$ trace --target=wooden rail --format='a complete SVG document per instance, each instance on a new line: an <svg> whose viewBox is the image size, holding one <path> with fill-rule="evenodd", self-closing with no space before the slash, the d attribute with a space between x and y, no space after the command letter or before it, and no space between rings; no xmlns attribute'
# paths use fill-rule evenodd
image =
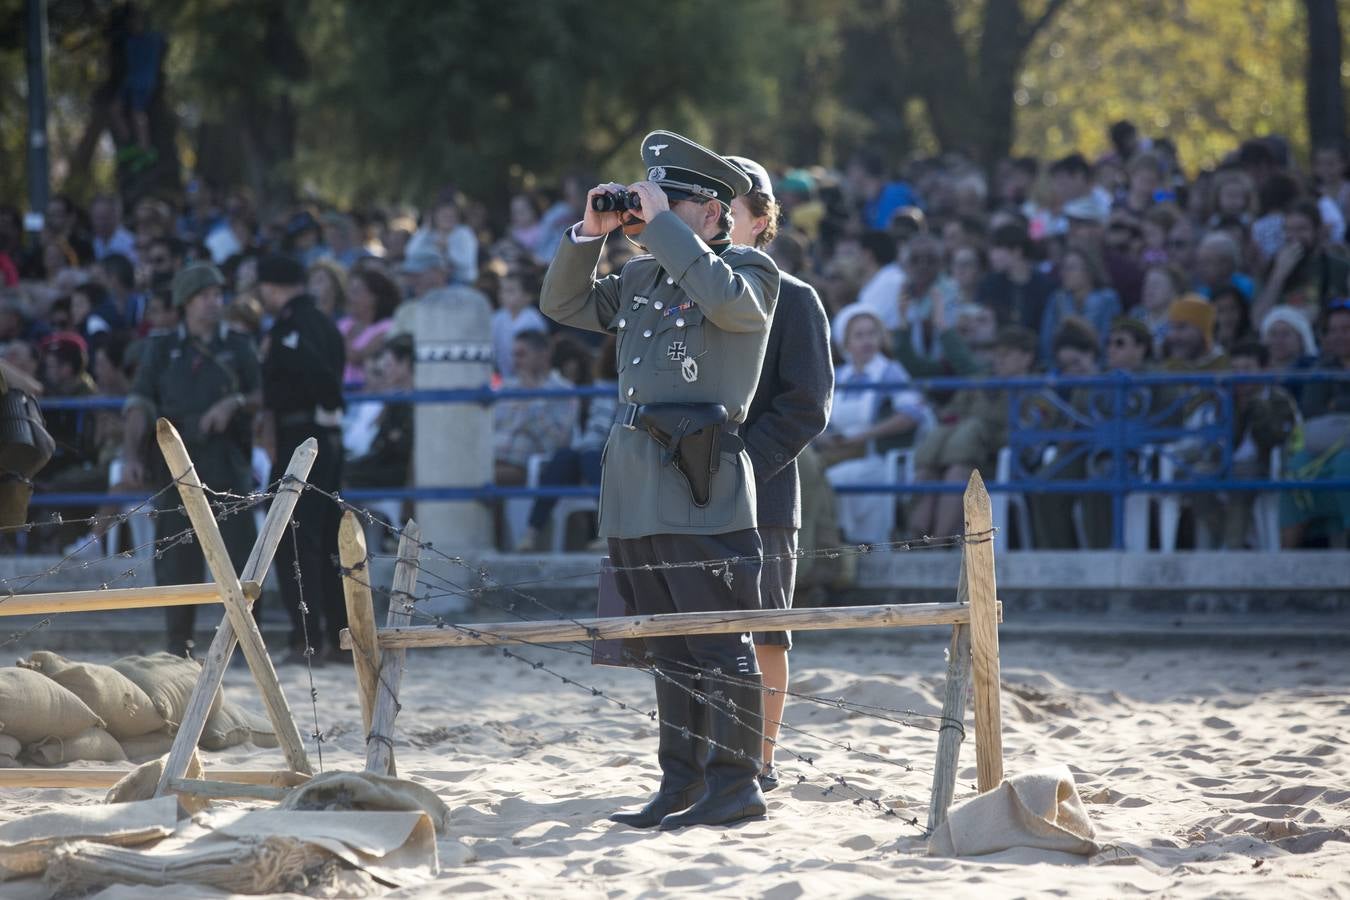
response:
<svg viewBox="0 0 1350 900"><path fill-rule="evenodd" d="M0 788L39 788L108 789L134 770L114 767L98 768L58 768L16 768L0 769ZM309 781L308 775L282 770L252 769L222 769L212 768L209 772L212 781L281 787L292 787Z"/></svg>
<svg viewBox="0 0 1350 900"><path fill-rule="evenodd" d="M930 626L968 624L971 620L971 607L962 603L917 603L875 606L699 612L658 615L547 621L393 627L378 629L378 644L382 649L424 647L465 647L513 644L554 643L609 639L679 635L736 633L750 631L859 629L864 628ZM342 630L341 647L352 647L349 630ZM1001 620L1001 603L995 603L995 611Z"/></svg>
<svg viewBox="0 0 1350 900"><path fill-rule="evenodd" d="M221 602L217 586L212 583L199 584L44 593L20 594L0 600L0 617L11 616L38 615L210 604ZM260 596L261 588L257 582L247 581L241 584L246 598L253 602Z"/></svg>

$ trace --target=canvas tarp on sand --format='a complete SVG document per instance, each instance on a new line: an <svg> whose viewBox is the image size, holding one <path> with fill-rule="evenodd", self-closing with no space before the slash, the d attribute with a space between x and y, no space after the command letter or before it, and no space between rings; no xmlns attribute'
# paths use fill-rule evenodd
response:
<svg viewBox="0 0 1350 900"><path fill-rule="evenodd" d="M177 823L177 803L173 797L163 797L135 803L112 806L66 805L0 825L0 881L14 877L42 874L57 846L74 841L95 842L99 844L137 845L173 834Z"/></svg>
<svg viewBox="0 0 1350 900"><path fill-rule="evenodd" d="M200 817L183 825L178 834L150 849L134 850L84 842L67 844L54 853L46 873L47 884L62 892L82 892L117 883L150 885L199 884L240 893L270 893L301 885L309 873L336 858L387 886L400 887L428 881L438 873L435 832L429 817L423 812L303 812L276 810L246 811L234 810Z"/></svg>
<svg viewBox="0 0 1350 900"><path fill-rule="evenodd" d="M1030 848L1087 855L1098 852L1094 829L1067 766L1059 765L1026 773L1007 779L993 790L967 801L951 810L947 818L929 840L929 856L954 857L978 856L1015 848Z"/></svg>

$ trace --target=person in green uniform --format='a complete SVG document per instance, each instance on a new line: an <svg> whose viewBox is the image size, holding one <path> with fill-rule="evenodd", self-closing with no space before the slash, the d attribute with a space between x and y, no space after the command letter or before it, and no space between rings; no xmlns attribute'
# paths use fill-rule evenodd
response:
<svg viewBox="0 0 1350 900"><path fill-rule="evenodd" d="M159 452L151 449L150 424L159 417L167 418L179 432L201 480L211 490L245 494L253 489L252 453L253 417L261 402L259 359L251 339L228 328L222 320L224 275L214 266L199 262L183 269L173 278L172 298L181 320L176 330L149 340L125 406L126 423L123 450L125 480L154 490L166 486L172 478ZM207 580L204 559L196 542L161 548L154 565L158 585L197 583ZM236 571L243 568L257 534L251 510L216 516ZM155 501L157 542L190 528L177 490L163 492ZM189 653L193 643L196 606L167 607L168 651L177 654ZM260 604L255 602L253 609L256 618Z"/></svg>
<svg viewBox="0 0 1350 900"><path fill-rule="evenodd" d="M625 604L640 614L759 608L762 546L757 530L755 473L738 430L749 410L760 376L779 288L779 271L767 253L731 243L731 201L752 189L748 175L730 161L677 134L657 130L641 142L648 178L630 186L606 183L589 191L584 218L565 235L544 281L540 310L559 323L616 335L620 406L603 455L600 520ZM655 797L641 810L611 817L626 825L667 830L696 824L719 825L764 816L766 807L757 778L761 769L763 706L761 674L751 636L732 634L648 639L649 654L662 675L656 679L662 783ZM607 234L622 227L649 251L630 260L617 275L596 278ZM635 197L639 207L605 211L620 191ZM731 558L739 564L702 567L690 564ZM718 702L700 702L704 693L722 695Z"/></svg>

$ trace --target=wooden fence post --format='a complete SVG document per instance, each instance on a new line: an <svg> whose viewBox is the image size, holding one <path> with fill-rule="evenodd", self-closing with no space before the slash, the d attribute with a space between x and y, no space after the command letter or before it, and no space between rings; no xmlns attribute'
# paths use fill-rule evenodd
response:
<svg viewBox="0 0 1350 900"><path fill-rule="evenodd" d="M953 798L961 745L964 738L964 722L971 664L970 625L958 624L953 627L948 653L946 679L928 821L928 831L933 832L945 819ZM958 582L957 603L969 603L968 583L965 569L963 548L963 559Z"/></svg>
<svg viewBox="0 0 1350 900"><path fill-rule="evenodd" d="M199 477L176 430L168 420L161 418L157 424L157 439L170 471L177 480L178 488L202 551L225 606L226 614L246 658L287 761L293 771L308 774L312 772L299 732L256 623L253 618ZM192 720L185 715L156 793L168 792L171 779L182 777L186 771L187 760L196 744L228 659L224 658L214 685L207 685L207 671L204 667L189 704ZM245 571L248 580L259 580L255 574ZM180 757L182 771L173 771ZM255 545L255 555L261 558L260 547Z"/></svg>
<svg viewBox="0 0 1350 900"><path fill-rule="evenodd" d="M342 516L339 531L339 554L343 572L343 583L349 631L352 639L353 664L355 668L364 729L366 734L370 733L381 662L381 650L376 641L376 635L367 551L363 530L354 513L348 509Z"/></svg>
<svg viewBox="0 0 1350 900"><path fill-rule="evenodd" d="M969 593L976 752L978 775L978 790L982 793L997 787L1003 779L1001 724L1000 666L992 517L990 499L979 471L974 471L971 476L963 498L965 534L969 536L964 547L962 567Z"/></svg>
<svg viewBox="0 0 1350 900"><path fill-rule="evenodd" d="M397 648L384 651L371 723L367 735L366 771L397 776L392 740L395 722L399 707L398 696L406 658L406 648ZM418 578L418 563L421 549L420 528L411 518L403 528L391 588L387 627L407 625L412 617L406 606L413 602Z"/></svg>

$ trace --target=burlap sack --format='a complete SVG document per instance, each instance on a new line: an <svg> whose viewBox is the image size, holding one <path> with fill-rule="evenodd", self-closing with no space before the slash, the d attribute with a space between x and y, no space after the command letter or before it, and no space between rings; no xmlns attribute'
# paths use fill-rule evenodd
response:
<svg viewBox="0 0 1350 900"><path fill-rule="evenodd" d="M18 740L25 745L39 742L50 737L71 738L92 727L102 727L105 723L77 696L48 677L33 671L16 668L0 668L0 731Z"/></svg>
<svg viewBox="0 0 1350 900"><path fill-rule="evenodd" d="M50 738L28 747L24 758L36 764L48 766L79 761L124 762L127 758L120 745L108 732L100 728L90 728L71 738Z"/></svg>
<svg viewBox="0 0 1350 900"><path fill-rule="evenodd" d="M210 717L199 741L199 746L207 750L216 751L228 749L250 741L261 747L278 747L274 729L268 720L232 702L225 701L215 713Z"/></svg>
<svg viewBox="0 0 1350 900"><path fill-rule="evenodd" d="M149 734L123 739L119 741L128 759L137 763L162 756L169 752L174 740L174 736L167 728Z"/></svg>
<svg viewBox="0 0 1350 900"><path fill-rule="evenodd" d="M0 734L0 768L10 768L19 766L17 759L22 749L22 745L18 740L7 735Z"/></svg>
<svg viewBox="0 0 1350 900"><path fill-rule="evenodd" d="M167 759L166 755L141 765L118 781L109 791L105 798L106 804L132 803L153 798ZM182 794L178 796L179 805L190 815L200 811L208 805L208 801L199 795ZM194 750L184 776L190 779L202 779L203 769L198 753Z"/></svg>
<svg viewBox="0 0 1350 900"><path fill-rule="evenodd" d="M128 656L113 662L112 667L136 684L148 695L154 707L172 731L181 723L200 672L200 667L197 662L165 652L148 656ZM220 706L221 698L218 692L208 716L216 714Z"/></svg>
<svg viewBox="0 0 1350 900"><path fill-rule="evenodd" d="M29 660L19 662L21 666L40 672L65 687L86 703L94 713L104 720L106 729L117 740L139 736L165 728L165 722L143 689L111 666L74 662L47 650L30 654Z"/></svg>

